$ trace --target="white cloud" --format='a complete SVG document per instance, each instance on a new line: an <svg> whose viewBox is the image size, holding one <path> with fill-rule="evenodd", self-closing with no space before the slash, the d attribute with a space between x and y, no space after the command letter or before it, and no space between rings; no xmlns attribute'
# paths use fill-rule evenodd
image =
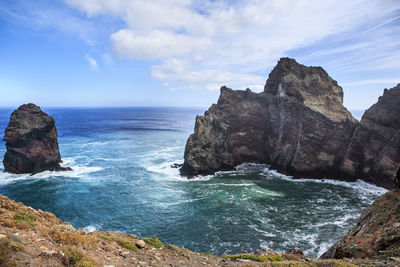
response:
<svg viewBox="0 0 400 267"><path fill-rule="evenodd" d="M211 42L205 38L200 38L189 36L182 34L176 34L166 31L155 30L144 34L136 34L133 30L123 29L111 35L111 39L114 52L119 58L142 59L160 59L178 55L186 55L196 51L202 51L209 47Z"/></svg>
<svg viewBox="0 0 400 267"><path fill-rule="evenodd" d="M287 55L295 50L310 46L334 36L340 40L352 39L352 44L341 44L331 50L322 48L309 58L315 58L360 50L370 52L378 49L386 51L384 47L376 47L377 40L370 38L353 39L358 32L365 34L374 34L397 20L400 7L400 1L384 0L359 0L349 1L327 0L323 1L317 0L268 0L231 1L191 0L161 0L145 1L117 0L113 1L103 0L64 0L68 5L85 13L89 18L102 15L118 18L125 22L125 26L114 32L110 37L113 52L118 58L123 58L154 61L151 71L151 76L177 88L202 88L212 90L225 84L241 89L247 82L259 91L265 82L266 68L274 65L278 58ZM349 56L336 63L353 65ZM387 52L394 50L387 48Z"/></svg>
<svg viewBox="0 0 400 267"><path fill-rule="evenodd" d="M88 61L89 65L90 66L92 70L96 70L98 69L98 65L96 60L90 56L86 54L85 57L86 60Z"/></svg>

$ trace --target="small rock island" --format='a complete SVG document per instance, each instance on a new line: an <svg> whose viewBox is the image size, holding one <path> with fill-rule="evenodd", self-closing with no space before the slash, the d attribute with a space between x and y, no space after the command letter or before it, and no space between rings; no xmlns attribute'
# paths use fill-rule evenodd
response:
<svg viewBox="0 0 400 267"><path fill-rule="evenodd" d="M4 141L6 142L7 151L4 157L3 163L6 172L18 174L29 173L33 174L48 170L53 171L63 171L72 169L59 166L61 162L57 137L57 131L54 118L42 111L40 107L33 104L25 104L12 112L8 126L5 131Z"/></svg>
<svg viewBox="0 0 400 267"><path fill-rule="evenodd" d="M299 178L326 178L353 181L360 179L388 188L392 188L394 175L400 163L400 84L389 90L385 89L378 102L365 112L359 123L343 105L343 89L320 67L306 67L289 58L281 58L270 74L262 93L255 93L250 90L234 90L223 86L217 104L212 105L203 116L197 116L194 132L187 140L184 155L184 163L180 171L182 175L189 176L212 174L218 171L229 170L244 162L250 162L267 164L282 173Z"/></svg>

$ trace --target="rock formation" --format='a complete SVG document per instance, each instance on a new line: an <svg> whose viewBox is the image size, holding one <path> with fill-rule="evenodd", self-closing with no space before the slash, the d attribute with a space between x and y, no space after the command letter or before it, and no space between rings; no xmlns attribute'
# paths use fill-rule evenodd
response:
<svg viewBox="0 0 400 267"><path fill-rule="evenodd" d="M349 176L356 177L360 177L366 180L387 188L391 188L393 184L393 179L400 162L400 84L390 90L384 89L383 96L379 97L378 102L370 107L363 115L360 124L355 131L347 153L343 168Z"/></svg>
<svg viewBox="0 0 400 267"><path fill-rule="evenodd" d="M21 106L11 114L10 120L5 132L4 140L6 144L7 151L3 160L5 171L18 174L23 173L36 173L48 170L54 171L67 170L71 168L64 168L60 166L61 160L57 138L57 130L55 126L55 122L53 118L45 113L37 106L33 104L26 104Z"/></svg>
<svg viewBox="0 0 400 267"><path fill-rule="evenodd" d="M361 124L343 106L343 89L320 67L306 67L289 58L282 58L270 74L262 93L254 93L248 89L235 91L226 87L221 87L221 94L217 103L212 105L204 115L196 117L195 132L190 136L185 147L184 164L180 173L187 176L211 174L217 171L233 169L236 165L246 162L264 163L279 171L296 177L327 178L349 180L363 179L388 188L391 187L393 174L400 160L399 145L400 86L385 91L384 96L364 114ZM393 112L390 116L384 115Z"/></svg>

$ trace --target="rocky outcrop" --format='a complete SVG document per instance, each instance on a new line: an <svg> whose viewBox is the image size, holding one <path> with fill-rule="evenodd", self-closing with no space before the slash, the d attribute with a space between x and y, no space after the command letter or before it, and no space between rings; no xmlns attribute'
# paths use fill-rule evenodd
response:
<svg viewBox="0 0 400 267"><path fill-rule="evenodd" d="M379 97L378 102L365 111L362 117L361 122L355 131L347 153L343 168L347 173L347 175L361 177L365 180L387 188L391 188L395 174L400 162L400 83L396 86L389 90L385 88L383 96Z"/></svg>
<svg viewBox="0 0 400 267"><path fill-rule="evenodd" d="M194 132L189 138L185 147L184 164L180 173L187 176L211 174L217 171L233 169L236 165L246 162L264 163L281 172L296 177L327 178L349 180L364 179L389 188L392 184L392 179L396 164L400 163L397 132L400 128L397 122L388 124L384 114L393 107L386 105L386 95L396 94L390 101L398 104L393 115L398 117L397 109L400 105L400 99L397 95L398 88L387 90L376 106L367 111L360 124L343 106L343 89L320 67L306 67L289 58L282 58L270 74L262 93L254 93L248 89L244 91L239 90L235 91L223 86L217 104L213 104L205 114L197 117ZM382 115L374 117L376 111ZM391 132L385 130L389 127Z"/></svg>
<svg viewBox="0 0 400 267"><path fill-rule="evenodd" d="M356 226L351 229L342 239L320 257L325 259L332 258L338 259L347 258L373 258L380 257L384 258L400 256L400 189L398 188L388 192L382 196L363 212Z"/></svg>
<svg viewBox="0 0 400 267"><path fill-rule="evenodd" d="M3 163L6 172L17 173L36 173L48 170L54 171L67 170L71 168L64 168L60 166L61 160L57 138L57 130L55 126L55 122L53 118L45 113L37 106L33 104L26 104L21 106L11 114L10 120L5 132L4 140L6 144L7 151L4 157Z"/></svg>

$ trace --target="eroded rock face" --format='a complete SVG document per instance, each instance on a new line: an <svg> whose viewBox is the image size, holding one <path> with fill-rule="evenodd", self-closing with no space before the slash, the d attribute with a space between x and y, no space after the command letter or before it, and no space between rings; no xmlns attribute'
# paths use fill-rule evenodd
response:
<svg viewBox="0 0 400 267"><path fill-rule="evenodd" d="M21 106L11 114L10 120L5 132L4 140L6 144L7 151L4 157L3 163L6 172L17 173L36 173L48 170L54 171L69 170L69 168L64 168L60 166L61 160L57 138L57 130L55 126L55 122L53 118L45 113L37 106L33 104L26 104Z"/></svg>
<svg viewBox="0 0 400 267"><path fill-rule="evenodd" d="M399 216L400 212L400 189L395 189L386 193L377 200L363 212L356 226L351 229L342 239L321 256L321 258L334 258L338 259L347 258L371 258L379 256L386 258L394 256L396 257L400 256L400 220Z"/></svg>
<svg viewBox="0 0 400 267"><path fill-rule="evenodd" d="M211 174L217 171L233 169L236 165L246 162L265 163L283 173L299 177L340 179L352 181L358 179L364 179L389 188L393 182L394 166L400 162L397 132L400 128L398 113L393 114L397 119L389 123L384 114L391 109L400 107L400 96L391 97L390 106L384 100L395 88L388 90L375 106L366 112L360 124L343 106L343 89L320 67L306 67L289 58L282 58L270 74L262 93L254 93L248 89L244 91L223 87L217 104L213 104L205 114L197 117L194 132L189 138L185 147L184 164L180 173L187 176ZM380 114L378 118L374 117L375 112ZM385 131L388 126L391 131Z"/></svg>
<svg viewBox="0 0 400 267"><path fill-rule="evenodd" d="M383 95L379 98L378 102L365 111L361 120L361 125L358 126L355 132L347 154L346 160L353 167L349 174L354 175L353 170L357 176L387 188L391 188L395 174L400 162L400 84L390 89L385 89Z"/></svg>

